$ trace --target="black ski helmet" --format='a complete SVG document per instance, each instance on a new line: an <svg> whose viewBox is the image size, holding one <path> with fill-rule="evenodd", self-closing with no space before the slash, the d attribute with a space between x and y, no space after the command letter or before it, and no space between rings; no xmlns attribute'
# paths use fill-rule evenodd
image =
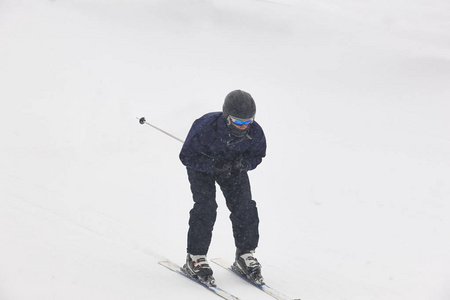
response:
<svg viewBox="0 0 450 300"><path fill-rule="evenodd" d="M256 111L256 106L255 102L250 94L244 91L240 90L236 90L229 93L226 97L223 106L223 114L226 120L230 115L236 118L243 119L247 119L254 118Z"/></svg>
<svg viewBox="0 0 450 300"><path fill-rule="evenodd" d="M256 111L256 107L255 102L250 94L241 90L236 90L229 93L226 97L223 106L223 115L225 120L232 135L238 137L243 137L247 135L250 129L250 125L245 128L246 129L241 129L235 126L231 125L229 117L231 116L240 119L254 119Z"/></svg>

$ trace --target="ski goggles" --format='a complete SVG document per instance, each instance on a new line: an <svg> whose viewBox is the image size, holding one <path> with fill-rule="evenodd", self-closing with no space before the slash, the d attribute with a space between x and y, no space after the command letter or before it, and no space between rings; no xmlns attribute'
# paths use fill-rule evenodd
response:
<svg viewBox="0 0 450 300"><path fill-rule="evenodd" d="M245 120L232 117L231 115L229 118L230 122L231 122L236 125L240 126L244 125L248 125L252 123L253 122L253 118L249 119L245 119Z"/></svg>

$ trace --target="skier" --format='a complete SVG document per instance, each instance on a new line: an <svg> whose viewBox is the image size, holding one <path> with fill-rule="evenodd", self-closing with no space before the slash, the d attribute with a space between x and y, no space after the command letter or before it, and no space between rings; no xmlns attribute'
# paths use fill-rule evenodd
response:
<svg viewBox="0 0 450 300"><path fill-rule="evenodd" d="M259 239L259 221L256 203L252 198L250 185L247 171L255 169L261 162L266 153L266 140L262 129L258 123L254 120L256 111L255 101L250 94L241 90L236 90L229 93L226 97L223 105L222 112L213 112L206 114L195 121L192 126L184 143L179 156L181 161L186 167L194 202L194 205L190 212L189 227L187 241L187 256L184 270L191 276L209 284L214 285L213 273L206 256L210 245L217 207L215 182L219 185L224 195L231 219L236 249L235 260L233 268L238 272L257 284L264 284L261 274L261 265L254 256Z"/></svg>

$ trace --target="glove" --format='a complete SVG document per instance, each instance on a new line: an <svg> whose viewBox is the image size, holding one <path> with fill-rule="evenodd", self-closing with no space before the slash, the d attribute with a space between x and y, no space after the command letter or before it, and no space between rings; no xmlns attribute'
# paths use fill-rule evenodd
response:
<svg viewBox="0 0 450 300"><path fill-rule="evenodd" d="M249 165L247 160L241 155L234 160L233 165L233 169L243 172L241 171L247 171Z"/></svg>
<svg viewBox="0 0 450 300"><path fill-rule="evenodd" d="M232 163L224 158L222 157L218 157L213 160L213 168L212 168L214 172L223 173L228 173L231 171L232 167Z"/></svg>

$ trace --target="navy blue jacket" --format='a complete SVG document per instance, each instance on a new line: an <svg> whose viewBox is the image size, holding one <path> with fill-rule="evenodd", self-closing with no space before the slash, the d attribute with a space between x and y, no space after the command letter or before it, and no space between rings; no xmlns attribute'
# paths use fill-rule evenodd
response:
<svg viewBox="0 0 450 300"><path fill-rule="evenodd" d="M255 169L261 162L266 153L266 141L264 133L262 129L258 123L254 121L250 126L247 136L239 138L231 135L227 124L222 112L209 113L194 121L179 156L182 163L187 167L198 171L211 173L213 165L215 159L222 157L231 162L235 160L238 156L243 155L244 159L248 162L248 170Z"/></svg>

